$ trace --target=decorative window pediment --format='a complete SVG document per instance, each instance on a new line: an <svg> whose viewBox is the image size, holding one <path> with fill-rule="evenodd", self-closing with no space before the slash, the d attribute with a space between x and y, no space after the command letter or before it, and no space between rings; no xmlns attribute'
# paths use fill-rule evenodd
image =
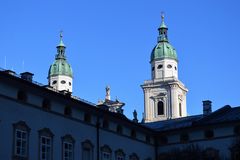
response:
<svg viewBox="0 0 240 160"><path fill-rule="evenodd" d="M38 131L40 136L42 136L53 137L54 135L49 128L44 128Z"/></svg>
<svg viewBox="0 0 240 160"><path fill-rule="evenodd" d="M119 149L115 151L115 159L118 160L125 160L125 154L122 149Z"/></svg>
<svg viewBox="0 0 240 160"><path fill-rule="evenodd" d="M132 153L129 157L129 160L139 160L139 158L136 153Z"/></svg>
<svg viewBox="0 0 240 160"><path fill-rule="evenodd" d="M100 150L101 150L101 159L104 160L111 160L112 158L112 152L111 148L107 145L103 145L105 146L102 146Z"/></svg>
<svg viewBox="0 0 240 160"><path fill-rule="evenodd" d="M13 125L14 130L13 135L14 141L13 156L13 160L27 160L28 158L29 139L30 129L27 124L23 121L20 121L14 124Z"/></svg>

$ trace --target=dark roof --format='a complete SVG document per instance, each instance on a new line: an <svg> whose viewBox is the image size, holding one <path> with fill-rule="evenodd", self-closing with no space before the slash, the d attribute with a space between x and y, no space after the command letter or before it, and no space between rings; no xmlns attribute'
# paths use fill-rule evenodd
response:
<svg viewBox="0 0 240 160"><path fill-rule="evenodd" d="M173 119L155 122L141 124L156 131L168 131L177 129L181 129L185 128L201 126L215 124L227 123L228 122L240 121L240 107L236 107L232 108L231 106L227 105L215 111L208 115L200 115L188 116L186 117Z"/></svg>

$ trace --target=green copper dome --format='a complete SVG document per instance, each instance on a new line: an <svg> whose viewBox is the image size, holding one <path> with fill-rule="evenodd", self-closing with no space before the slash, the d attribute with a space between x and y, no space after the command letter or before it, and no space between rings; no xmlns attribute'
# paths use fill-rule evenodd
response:
<svg viewBox="0 0 240 160"><path fill-rule="evenodd" d="M167 58L176 60L177 62L177 57L176 50L167 42L161 42L157 44L153 49L151 55L151 61L159 59L163 59Z"/></svg>
<svg viewBox="0 0 240 160"><path fill-rule="evenodd" d="M168 29L164 22L164 17L162 14L162 22L158 30L159 30L158 44L154 47L151 53L151 63L153 60L166 59L164 58L173 59L177 61L177 55L176 51L172 45L168 42L168 37L167 33Z"/></svg>
<svg viewBox="0 0 240 160"><path fill-rule="evenodd" d="M57 52L54 63L50 66L48 75L49 77L52 76L63 75L71 77L73 77L73 74L72 69L69 63L67 62L65 54L65 50L66 48L62 40L62 34L60 34L60 42L58 46L57 47Z"/></svg>
<svg viewBox="0 0 240 160"><path fill-rule="evenodd" d="M49 74L47 75L52 76L63 75L71 77L73 77L73 74L72 69L70 65L71 64L68 64L66 60L62 59L58 59L56 60L55 61L50 67L49 72Z"/></svg>

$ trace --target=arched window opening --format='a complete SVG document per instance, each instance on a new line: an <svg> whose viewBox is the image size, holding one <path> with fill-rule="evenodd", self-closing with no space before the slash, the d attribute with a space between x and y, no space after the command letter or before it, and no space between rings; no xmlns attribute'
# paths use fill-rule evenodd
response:
<svg viewBox="0 0 240 160"><path fill-rule="evenodd" d="M164 113L164 104L161 100L160 102L159 100L157 108L158 110L158 115L163 115Z"/></svg>
<svg viewBox="0 0 240 160"><path fill-rule="evenodd" d="M68 116L72 116L72 111L71 107L67 106L66 106L64 110L64 115Z"/></svg>
<svg viewBox="0 0 240 160"><path fill-rule="evenodd" d="M136 131L135 130L131 130L131 136L132 138L136 138Z"/></svg>
<svg viewBox="0 0 240 160"><path fill-rule="evenodd" d="M64 135L66 136L62 137L62 159L65 160L73 160L74 158L74 146L75 142L74 138L70 135Z"/></svg>
<svg viewBox="0 0 240 160"><path fill-rule="evenodd" d="M179 115L181 118L182 114L182 106L180 102L179 104Z"/></svg>
<svg viewBox="0 0 240 160"><path fill-rule="evenodd" d="M49 128L44 128L38 131L39 133L39 159L53 159L53 139L54 135Z"/></svg>
<svg viewBox="0 0 240 160"><path fill-rule="evenodd" d="M161 136L159 139L160 144L163 145L168 143L168 138L165 136Z"/></svg>
<svg viewBox="0 0 240 160"><path fill-rule="evenodd" d="M129 160L139 160L139 158L137 154L136 153L133 153L129 156Z"/></svg>
<svg viewBox="0 0 240 160"><path fill-rule="evenodd" d="M20 121L14 124L13 123L14 133L14 148L13 152L14 156L14 159L28 159L29 149L29 139L30 129L24 121Z"/></svg>
<svg viewBox="0 0 240 160"><path fill-rule="evenodd" d="M150 136L148 135L146 135L145 139L147 143L150 143L151 141Z"/></svg>
<svg viewBox="0 0 240 160"><path fill-rule="evenodd" d="M25 92L21 90L19 91L18 91L17 95L17 99L25 102L27 101L27 97L26 92Z"/></svg>
<svg viewBox="0 0 240 160"><path fill-rule="evenodd" d="M89 140L84 140L86 141L82 142L82 160L93 160L93 149L94 147L91 141Z"/></svg>
<svg viewBox="0 0 240 160"><path fill-rule="evenodd" d="M109 127L109 123L107 119L104 119L103 122L103 128L108 129Z"/></svg>
<svg viewBox="0 0 240 160"><path fill-rule="evenodd" d="M112 158L112 152L111 148L107 145L103 145L105 146L102 146L100 150L101 150L101 159L104 160L111 160Z"/></svg>
<svg viewBox="0 0 240 160"><path fill-rule="evenodd" d="M91 121L91 115L89 113L85 113L84 116L84 121L90 123Z"/></svg>
<svg viewBox="0 0 240 160"><path fill-rule="evenodd" d="M189 135L186 133L182 133L180 136L180 142L184 143L189 141Z"/></svg>
<svg viewBox="0 0 240 160"><path fill-rule="evenodd" d="M164 66L162 65L158 65L158 67L156 68L160 69Z"/></svg>
<svg viewBox="0 0 240 160"><path fill-rule="evenodd" d="M209 138L207 139L212 138L214 137L214 131L212 130L206 130L204 133L205 138Z"/></svg>
<svg viewBox="0 0 240 160"><path fill-rule="evenodd" d="M125 154L122 149L119 149L115 151L115 159L118 160L125 160Z"/></svg>
<svg viewBox="0 0 240 160"><path fill-rule="evenodd" d="M121 125L117 125L117 133L122 134L123 133L123 129Z"/></svg>
<svg viewBox="0 0 240 160"><path fill-rule="evenodd" d="M49 111L51 108L51 104L49 100L48 99L44 99L42 102L42 108Z"/></svg>

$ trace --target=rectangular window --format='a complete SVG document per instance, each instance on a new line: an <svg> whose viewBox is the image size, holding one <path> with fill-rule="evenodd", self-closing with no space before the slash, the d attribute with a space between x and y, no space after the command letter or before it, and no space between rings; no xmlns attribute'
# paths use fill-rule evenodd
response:
<svg viewBox="0 0 240 160"><path fill-rule="evenodd" d="M21 157L27 157L27 136L28 136L26 131L24 131L16 129L15 132L15 155Z"/></svg>
<svg viewBox="0 0 240 160"><path fill-rule="evenodd" d="M68 142L63 142L63 160L73 160L73 144Z"/></svg>
<svg viewBox="0 0 240 160"><path fill-rule="evenodd" d="M52 138L50 137L41 136L40 139L40 159L43 160L51 160L52 158Z"/></svg>

